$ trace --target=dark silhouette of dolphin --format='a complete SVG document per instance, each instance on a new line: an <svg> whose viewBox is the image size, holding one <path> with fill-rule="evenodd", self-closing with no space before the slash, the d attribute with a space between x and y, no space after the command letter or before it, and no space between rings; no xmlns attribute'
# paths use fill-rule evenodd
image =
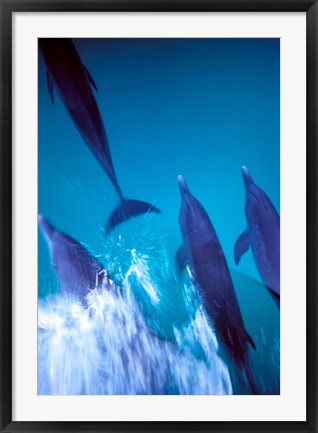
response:
<svg viewBox="0 0 318 433"><path fill-rule="evenodd" d="M111 215L106 226L106 233L110 232L115 226L132 217L150 212L154 212L158 213L161 211L156 207L143 201L126 199L123 194L119 185L115 172L111 156L107 137L103 122L91 87L97 90L95 82L87 69L83 64L75 47L71 39L63 38L39 38L39 45L47 70L47 82L49 94L54 105L54 88L56 90L65 107L79 132L89 148L106 173L112 183L120 198L120 204Z"/></svg>
<svg viewBox="0 0 318 433"><path fill-rule="evenodd" d="M81 244L71 237L58 231L40 214L38 220L43 233L47 241L49 247L52 263L58 278L60 285L61 292L76 296L84 300L89 291L101 286L106 287L111 287L112 283L108 276L106 271L99 263Z"/></svg>
<svg viewBox="0 0 318 433"><path fill-rule="evenodd" d="M199 293L204 307L213 324L218 336L233 360L249 383L252 393L258 394L249 360L247 342L255 349L255 344L245 328L239 305L225 257L222 248L212 224L206 211L202 205L191 193L183 177L179 175L178 182L182 200L179 219L183 242L177 254L178 268L182 269L187 263L190 267L192 275L198 287Z"/></svg>
<svg viewBox="0 0 318 433"><path fill-rule="evenodd" d="M259 273L265 285L269 291L278 307L280 306L280 218L271 201L262 189L255 184L246 167L242 166L242 171L246 192L246 200L245 211L247 224L247 228L239 237L236 242L234 249L234 253L235 263L238 264L242 255L251 247L253 257Z"/></svg>

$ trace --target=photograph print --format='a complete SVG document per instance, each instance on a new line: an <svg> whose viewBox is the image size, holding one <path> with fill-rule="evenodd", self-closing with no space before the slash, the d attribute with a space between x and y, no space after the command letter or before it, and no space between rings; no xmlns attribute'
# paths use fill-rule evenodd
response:
<svg viewBox="0 0 318 433"><path fill-rule="evenodd" d="M280 395L280 39L274 38L38 38L38 395Z"/></svg>

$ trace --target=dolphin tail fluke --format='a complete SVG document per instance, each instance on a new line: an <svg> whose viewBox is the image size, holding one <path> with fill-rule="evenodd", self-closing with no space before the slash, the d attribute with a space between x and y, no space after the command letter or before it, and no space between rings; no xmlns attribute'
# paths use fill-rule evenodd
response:
<svg viewBox="0 0 318 433"><path fill-rule="evenodd" d="M109 218L105 228L106 234L109 234L113 228L125 221L133 217L152 212L157 213L162 212L156 207L146 202L138 200L122 199L118 207L116 207Z"/></svg>

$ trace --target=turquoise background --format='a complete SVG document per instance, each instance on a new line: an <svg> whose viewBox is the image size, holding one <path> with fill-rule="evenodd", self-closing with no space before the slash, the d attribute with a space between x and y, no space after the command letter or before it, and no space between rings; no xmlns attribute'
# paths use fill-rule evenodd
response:
<svg viewBox="0 0 318 433"><path fill-rule="evenodd" d="M83 243L104 265L119 283L128 267L131 248L152 255L162 267L155 272L168 276L174 272L174 255L181 241L178 219L180 200L177 177L180 173L184 176L192 193L199 199L208 212L218 235L231 271L247 329L264 349L255 361L264 374L264 391L275 392L279 389L279 312L262 284L250 251L244 255L238 268L234 263L233 250L236 239L245 228L245 194L240 166L246 165L257 184L263 188L279 212L280 206L280 39L74 39L83 62L93 76L98 88L96 99L106 128L113 161L119 182L125 195L130 198L141 199L153 203L161 209L161 214L137 218L119 226L107 239L104 233L105 222L119 200L111 183L83 141L57 95L53 106L48 94L44 62L39 54L38 86L38 183L39 211L57 228ZM145 298L140 301L152 327L165 338L171 338L171 316L180 327L186 320L188 313L180 300L180 290L168 277L162 285L162 294L166 302L156 313ZM39 230L39 299L59 289L45 240ZM274 349L275 355L269 363L263 355L267 352L272 354ZM162 260L163 251L168 260Z"/></svg>

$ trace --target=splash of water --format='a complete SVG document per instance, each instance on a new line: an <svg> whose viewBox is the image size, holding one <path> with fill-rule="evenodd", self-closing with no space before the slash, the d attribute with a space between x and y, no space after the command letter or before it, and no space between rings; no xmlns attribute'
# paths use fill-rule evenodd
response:
<svg viewBox="0 0 318 433"><path fill-rule="evenodd" d="M153 276L152 270L161 267L165 276L167 272L167 260L156 261L156 267L147 254L138 254L135 249L131 249L128 270L121 275L121 289L113 283L90 291L84 303L77 299L58 294L46 298L39 303L38 326L38 394L68 395L89 394L232 394L232 387L228 369L217 353L218 347L216 337L200 305L194 302L194 289L189 281L179 288L183 302L189 318L180 326L171 321L172 337L166 340L149 324L143 307L149 302L156 312L165 301L164 283ZM168 284L177 283L172 275ZM139 302L142 297L145 303Z"/></svg>

